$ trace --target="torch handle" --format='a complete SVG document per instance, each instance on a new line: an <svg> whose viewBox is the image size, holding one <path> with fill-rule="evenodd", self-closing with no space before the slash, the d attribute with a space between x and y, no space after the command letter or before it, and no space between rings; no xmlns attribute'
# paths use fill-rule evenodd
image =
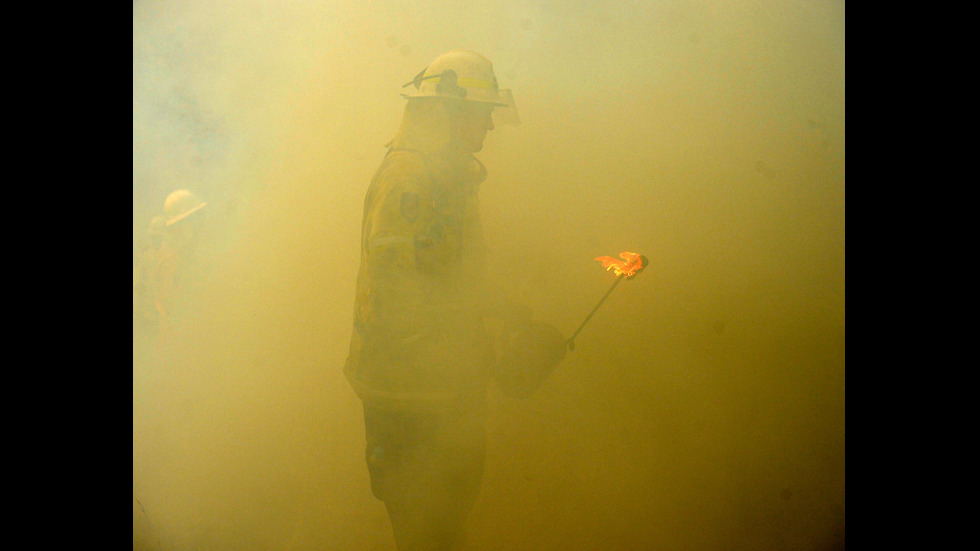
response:
<svg viewBox="0 0 980 551"><path fill-rule="evenodd" d="M574 350L574 339L579 333L620 282L621 280L625 279L624 274L620 274L602 298L596 305L568 340L566 341L566 345L569 351Z"/></svg>

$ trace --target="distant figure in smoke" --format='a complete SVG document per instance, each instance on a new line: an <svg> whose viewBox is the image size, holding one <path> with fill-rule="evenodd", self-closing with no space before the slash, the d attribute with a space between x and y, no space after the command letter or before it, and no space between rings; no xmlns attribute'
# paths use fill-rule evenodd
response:
<svg viewBox="0 0 980 551"><path fill-rule="evenodd" d="M156 307L156 271L166 227L166 219L163 215L153 217L147 230L147 240L140 248L134 257L133 276L133 357L134 365L142 364L153 350L159 331L159 313Z"/></svg>
<svg viewBox="0 0 980 551"><path fill-rule="evenodd" d="M509 91L499 90L490 60L474 52L452 51L438 57L410 83L416 90L408 99L401 126L372 181L364 202L360 266L356 290L354 329L345 374L363 404L366 435L366 457L374 495L385 503L399 550L452 549L463 537L463 526L479 492L485 463L486 397L490 381L495 378L502 391L519 398L531 394L565 355L563 335L549 325L531 320L524 309L506 306L490 289L478 204L478 187L486 178L486 168L474 157L494 123L492 117L512 112L511 121L517 121ZM495 341L487 327L503 327L501 340ZM495 342L503 342L499 354L495 353Z"/></svg>
<svg viewBox="0 0 980 551"><path fill-rule="evenodd" d="M138 251L134 264L133 293L133 301L134 331L144 335L152 335L156 333L159 323L159 317L155 305L156 288L154 274L166 229L166 217L159 215L152 218L147 231L148 240Z"/></svg>
<svg viewBox="0 0 980 551"><path fill-rule="evenodd" d="M170 194L165 201L166 233L159 252L155 274L155 304L159 317L161 336L172 336L175 325L189 317L197 300L196 291L200 291L204 263L198 251L204 216L202 210L207 205L192 192L181 189Z"/></svg>

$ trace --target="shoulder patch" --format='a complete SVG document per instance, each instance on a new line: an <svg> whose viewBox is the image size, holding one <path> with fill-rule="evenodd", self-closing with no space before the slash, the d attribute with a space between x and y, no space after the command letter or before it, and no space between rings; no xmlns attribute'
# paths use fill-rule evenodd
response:
<svg viewBox="0 0 980 551"><path fill-rule="evenodd" d="M401 194L400 203L400 212L409 222L413 222L418 218L420 209L420 198L418 194L413 192L405 192Z"/></svg>

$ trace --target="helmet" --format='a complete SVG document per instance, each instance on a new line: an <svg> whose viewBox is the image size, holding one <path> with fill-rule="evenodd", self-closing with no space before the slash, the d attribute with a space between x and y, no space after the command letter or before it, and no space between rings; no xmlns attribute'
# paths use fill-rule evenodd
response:
<svg viewBox="0 0 980 551"><path fill-rule="evenodd" d="M478 53L464 50L453 50L439 56L410 82L405 84L403 88L413 84L418 92L402 95L408 99L426 97L440 97L460 99L508 108L514 112L504 117L502 123L519 124L512 95L510 89L499 89L491 61Z"/></svg>
<svg viewBox="0 0 980 551"><path fill-rule="evenodd" d="M206 203L202 202L196 195L189 191L183 189L175 191L168 196L165 202L164 211L167 219L165 225L169 227L204 207Z"/></svg>
<svg viewBox="0 0 980 551"><path fill-rule="evenodd" d="M153 217L150 222L148 229L148 233L152 236L160 236L164 235L166 226L167 220L165 216L158 215Z"/></svg>

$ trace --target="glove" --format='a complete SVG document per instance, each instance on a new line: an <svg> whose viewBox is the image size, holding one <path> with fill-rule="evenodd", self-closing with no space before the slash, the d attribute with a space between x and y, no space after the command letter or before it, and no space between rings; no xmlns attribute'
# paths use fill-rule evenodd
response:
<svg viewBox="0 0 980 551"><path fill-rule="evenodd" d="M495 365L494 376L497 385L505 395L516 398L526 398L536 391L564 357L566 353L565 340L561 333L551 325L543 322L528 322L507 337L503 352Z"/></svg>

